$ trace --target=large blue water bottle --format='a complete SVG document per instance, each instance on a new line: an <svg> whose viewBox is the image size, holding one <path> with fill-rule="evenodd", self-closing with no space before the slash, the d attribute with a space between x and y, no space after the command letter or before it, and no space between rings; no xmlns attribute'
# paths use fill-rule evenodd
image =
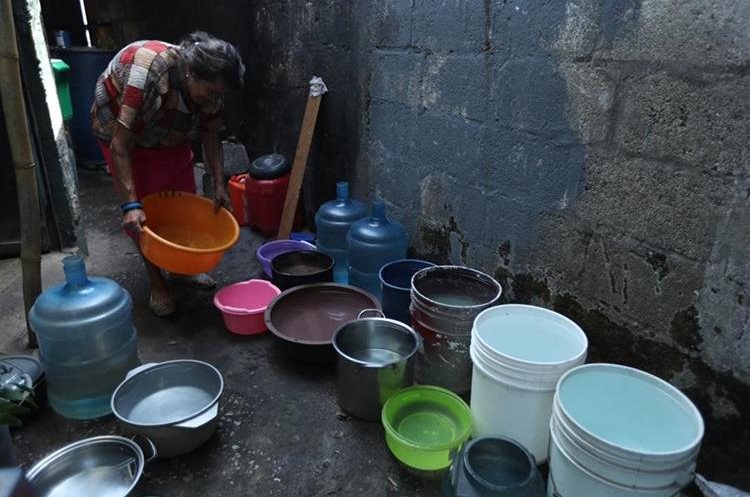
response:
<svg viewBox="0 0 750 497"><path fill-rule="evenodd" d="M349 187L347 182L337 182L337 198L323 204L316 213L315 220L317 235L317 250L327 254L335 260L334 273L334 282L348 284L348 270L349 260L347 242L347 234L353 223L367 216L367 208L362 202L349 198Z"/></svg>
<svg viewBox="0 0 750 497"><path fill-rule="evenodd" d="M62 259L66 283L49 288L40 295L29 313L29 322L38 339L40 360L45 370L50 405L59 415L74 419L93 419L111 413L110 401L113 391L124 378L127 372L138 365L136 332L131 317L132 301L128 292L111 279L87 276L84 261L80 256L70 256Z"/></svg>
<svg viewBox="0 0 750 497"><path fill-rule="evenodd" d="M379 278L379 272L382 266L389 262L405 258L408 244L406 232L399 222L387 219L385 213L385 204L383 200L377 198L372 205L372 215L353 224L347 236L347 243L349 251L349 284L365 289L380 299L381 293Z"/></svg>

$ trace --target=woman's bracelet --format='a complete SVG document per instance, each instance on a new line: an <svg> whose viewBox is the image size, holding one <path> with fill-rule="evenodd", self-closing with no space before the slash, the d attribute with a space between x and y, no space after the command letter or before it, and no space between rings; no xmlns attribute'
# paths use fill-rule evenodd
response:
<svg viewBox="0 0 750 497"><path fill-rule="evenodd" d="M130 211L138 209L139 210L143 210L143 204L139 201L135 200L137 201L132 201L121 204L120 207L122 211L123 215Z"/></svg>

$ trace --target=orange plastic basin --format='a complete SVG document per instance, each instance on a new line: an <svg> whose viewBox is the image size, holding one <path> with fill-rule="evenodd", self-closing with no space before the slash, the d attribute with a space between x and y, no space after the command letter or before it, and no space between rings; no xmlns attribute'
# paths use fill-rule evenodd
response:
<svg viewBox="0 0 750 497"><path fill-rule="evenodd" d="M212 200L194 194L183 192L162 192L144 197L142 201L147 220L143 232L139 238L140 247L146 259L161 268L173 273L193 275L210 271L219 263L225 252L237 242L239 235L239 226L230 212L223 208L215 213Z"/></svg>

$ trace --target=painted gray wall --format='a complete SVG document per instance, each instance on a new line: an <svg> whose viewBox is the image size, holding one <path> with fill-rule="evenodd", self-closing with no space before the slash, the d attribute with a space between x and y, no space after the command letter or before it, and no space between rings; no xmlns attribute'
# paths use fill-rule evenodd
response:
<svg viewBox="0 0 750 497"><path fill-rule="evenodd" d="M750 237L749 112L750 4L742 0L708 1L569 0L565 1L385 0L370 5L368 31L369 100L358 171L366 171L370 181L358 190L378 192L390 203L392 214L406 222L415 255L483 269L503 281L508 301L537 303L560 311L579 321L591 339L590 360L624 363L655 373L684 389L702 410L708 424L699 470L748 489L750 476L742 462L750 459L750 292L750 266L746 255Z"/></svg>
<svg viewBox="0 0 750 497"><path fill-rule="evenodd" d="M745 256L750 239L749 111L750 4L744 0L399 0L308 1L298 0L215 0L209 4L166 1L158 13L146 2L91 2L92 17L111 21L124 41L145 37L172 39L199 27L240 45L250 70L243 96L228 106L229 117L252 156L271 150L293 155L309 76L320 74L331 89L323 104L305 186L309 209L332 197L335 180L351 178L360 198L382 195L410 233L413 254L439 261L470 265L500 278L509 301L535 303L561 311L581 323L591 340L591 360L629 364L666 378L687 392L706 417L707 431L699 469L712 477L750 490L750 475L742 465L750 458L750 308L750 267Z"/></svg>

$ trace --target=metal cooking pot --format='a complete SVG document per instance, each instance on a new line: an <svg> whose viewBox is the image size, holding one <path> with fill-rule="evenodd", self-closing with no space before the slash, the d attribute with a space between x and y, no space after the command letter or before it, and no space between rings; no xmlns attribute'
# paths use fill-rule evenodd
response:
<svg viewBox="0 0 750 497"><path fill-rule="evenodd" d="M382 317L364 318L365 313L374 312L381 316L385 315L378 309L369 309L361 312L358 318L340 327L333 336L333 345L338 354L337 381L338 400L341 408L353 416L361 419L375 421L381 418L382 407L391 396L401 390L412 385L414 376L414 367L415 355L421 344L421 338L412 328L398 321Z"/></svg>
<svg viewBox="0 0 750 497"><path fill-rule="evenodd" d="M174 457L194 450L206 442L215 431L218 422L219 400L223 391L223 379L221 373L210 364L195 360L174 360L160 363L145 364L130 371L114 392L111 403L113 412L126 432L147 437L155 444L160 458Z"/></svg>
<svg viewBox="0 0 750 497"><path fill-rule="evenodd" d="M147 440L151 454L146 458L139 444L132 440L118 436L99 436L82 440L66 446L49 455L33 466L27 473L26 477L34 490L37 497L134 497L140 495L137 487L145 465L156 457L156 448Z"/></svg>

